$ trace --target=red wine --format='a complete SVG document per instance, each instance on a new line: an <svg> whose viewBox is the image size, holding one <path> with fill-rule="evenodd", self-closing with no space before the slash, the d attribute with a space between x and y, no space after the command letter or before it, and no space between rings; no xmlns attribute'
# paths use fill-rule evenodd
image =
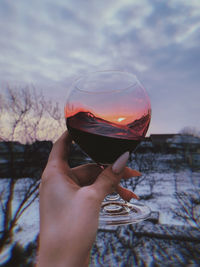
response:
<svg viewBox="0 0 200 267"><path fill-rule="evenodd" d="M137 146L143 138L142 138L146 133L149 123L150 119L149 115L143 117L139 120L134 121L134 122L124 126L109 122L100 118L95 117L92 113L88 112L79 112L73 116L66 118L66 123L69 131L73 139L95 162L103 164L108 164L112 163L122 154L127 151L131 152L135 150Z"/></svg>

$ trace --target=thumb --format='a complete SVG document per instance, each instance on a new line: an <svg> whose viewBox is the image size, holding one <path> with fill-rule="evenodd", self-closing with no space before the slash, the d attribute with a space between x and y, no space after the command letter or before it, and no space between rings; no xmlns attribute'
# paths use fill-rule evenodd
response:
<svg viewBox="0 0 200 267"><path fill-rule="evenodd" d="M100 199L102 200L106 197L105 196L116 191L118 185L123 176L123 172L129 157L129 152L126 152L120 156L114 163L114 164L109 166L104 170L102 172L97 178L95 182L91 185L95 190L97 193Z"/></svg>

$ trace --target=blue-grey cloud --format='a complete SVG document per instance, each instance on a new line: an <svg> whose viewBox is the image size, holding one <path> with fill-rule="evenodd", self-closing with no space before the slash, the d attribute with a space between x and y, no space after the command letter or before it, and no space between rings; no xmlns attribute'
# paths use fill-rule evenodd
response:
<svg viewBox="0 0 200 267"><path fill-rule="evenodd" d="M200 111L198 100L200 96L199 86L200 78L199 72L200 66L200 5L199 1L191 0L148 1L126 0L95 1L89 0L84 1L44 0L27 1L21 0L12 2L4 0L0 1L0 29L1 33L0 40L0 84L32 84L39 88L43 88L44 92L61 98L69 86L72 80L81 74L98 69L111 68L126 70L135 73L146 86L152 99L153 115L151 131L170 132L175 132L187 125L200 126L197 122Z"/></svg>

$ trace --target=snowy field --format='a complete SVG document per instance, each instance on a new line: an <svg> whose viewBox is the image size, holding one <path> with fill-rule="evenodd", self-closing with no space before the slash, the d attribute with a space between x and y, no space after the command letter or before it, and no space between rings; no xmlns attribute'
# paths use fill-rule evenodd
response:
<svg viewBox="0 0 200 267"><path fill-rule="evenodd" d="M179 210L179 204L175 196L175 191L193 194L200 191L200 172L195 172L187 168L179 168L176 170L169 166L169 160L173 161L172 156L166 155L160 155L160 156L151 161L158 165L153 167L151 171L144 171L140 181L136 187L135 192L137 194L141 197L140 203L143 203L149 206L151 210L159 212L159 223L164 224L177 225L190 224L190 222L184 221L174 216L174 211ZM39 201L37 198L32 205L25 211L19 220L15 228L14 240L24 245L34 240L39 231ZM24 185L25 185L31 181L31 179L19 179L15 187L15 196L13 202L13 211L17 208L20 202L23 192ZM8 184L8 179L0 179L0 189L5 191ZM125 184L131 189L133 181L130 181ZM131 162L130 166L136 166L135 162ZM1 215L1 225L2 223L2 213ZM149 198L145 198L145 196L150 196Z"/></svg>

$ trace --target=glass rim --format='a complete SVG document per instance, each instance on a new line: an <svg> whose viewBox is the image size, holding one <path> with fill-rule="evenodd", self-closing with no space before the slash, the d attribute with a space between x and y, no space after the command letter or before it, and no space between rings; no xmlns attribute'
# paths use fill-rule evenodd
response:
<svg viewBox="0 0 200 267"><path fill-rule="evenodd" d="M87 73L82 75L76 79L72 85L78 90L82 92L84 92L90 94L101 94L117 92L123 91L129 89L130 87L134 87L138 84L141 85L135 74L126 71L118 70L99 70L101 71L96 71ZM97 92L81 88L78 85L78 83L82 80L83 80L88 77L88 78L93 76L97 74L108 74L110 73L124 75L131 77L134 80L127 86L122 87L124 88L117 89L105 90L101 91L97 91Z"/></svg>

